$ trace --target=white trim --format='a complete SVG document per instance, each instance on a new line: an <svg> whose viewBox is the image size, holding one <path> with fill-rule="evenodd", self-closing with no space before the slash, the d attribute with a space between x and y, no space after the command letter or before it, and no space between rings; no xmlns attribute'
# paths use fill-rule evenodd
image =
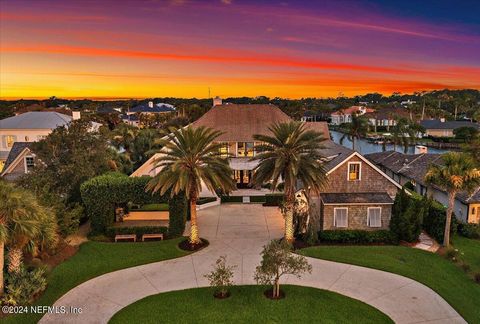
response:
<svg viewBox="0 0 480 324"><path fill-rule="evenodd" d="M339 208L334 208L333 227L338 228L348 228L348 208L346 207L337 207ZM337 226L336 223L336 210L341 210L346 210L346 226Z"/></svg>
<svg viewBox="0 0 480 324"><path fill-rule="evenodd" d="M31 158L34 159L34 156L30 155L25 155L24 158L24 166L25 174L28 173L27 158Z"/></svg>
<svg viewBox="0 0 480 324"><path fill-rule="evenodd" d="M27 149L30 154L30 152L29 148L25 147L18 155L15 159L8 167L8 168L3 171L0 175L1 176L3 177L5 174L9 173L16 167L18 163L22 160L24 161L24 154Z"/></svg>
<svg viewBox="0 0 480 324"><path fill-rule="evenodd" d="M333 172L337 169L347 161L353 157L356 156L383 176L400 189L402 189L402 186L391 178L389 177L382 171L371 162L367 159L357 152L354 152L344 160L329 171L328 170L327 175L331 174Z"/></svg>
<svg viewBox="0 0 480 324"><path fill-rule="evenodd" d="M323 203L323 199L322 201L322 204L328 206L355 206L372 205L393 205L394 203L375 203L373 202L367 203L361 202L363 203Z"/></svg>
<svg viewBox="0 0 480 324"><path fill-rule="evenodd" d="M362 177L361 178L362 163L358 161L353 161L355 162L348 162L347 173L347 181L361 181ZM359 175L358 179L352 180L350 180L350 166L355 164L359 165Z"/></svg>
<svg viewBox="0 0 480 324"><path fill-rule="evenodd" d="M367 210L367 225L368 227L377 228L381 228L382 226L382 217L381 219L382 212L382 208L380 207L368 207ZM380 209L380 225L378 226L371 226L369 223L369 215L370 217L369 213L371 209Z"/></svg>

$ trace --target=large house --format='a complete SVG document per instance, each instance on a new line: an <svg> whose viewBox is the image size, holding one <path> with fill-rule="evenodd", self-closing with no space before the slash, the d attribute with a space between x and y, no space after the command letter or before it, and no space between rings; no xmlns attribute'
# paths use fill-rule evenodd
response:
<svg viewBox="0 0 480 324"><path fill-rule="evenodd" d="M371 112L365 113L365 117L367 117L370 125L377 127L386 127L388 128L396 125L397 118L410 118L409 113L403 108L399 108L387 107Z"/></svg>
<svg viewBox="0 0 480 324"><path fill-rule="evenodd" d="M43 139L52 132L52 130L58 127L66 125L74 119L80 118L80 114L77 112L73 112L73 117L56 112L34 111L25 113L15 116L0 120L0 168L1 170L15 142L34 142Z"/></svg>
<svg viewBox="0 0 480 324"><path fill-rule="evenodd" d="M480 130L480 124L467 121L447 121L443 118L439 120L424 120L419 123L425 128L425 134L429 136L436 137L454 137L454 130L463 127L469 127L474 128Z"/></svg>
<svg viewBox="0 0 480 324"><path fill-rule="evenodd" d="M146 116L150 116L150 117L163 114L170 114L176 112L176 108L172 105L164 103L160 103L154 104L153 101L150 101L146 104L141 104L131 108L123 115L122 114L121 118L123 122L136 127L140 126L140 115Z"/></svg>
<svg viewBox="0 0 480 324"><path fill-rule="evenodd" d="M374 112L375 110L371 108L369 108L362 106L351 106L351 107L338 110L338 111L332 113L330 116L331 121L329 122L333 125L340 125L344 123L348 123L352 122L352 115L365 115L363 114Z"/></svg>
<svg viewBox="0 0 480 324"><path fill-rule="evenodd" d="M391 209L395 195L401 186L386 175L372 163L356 152L336 144L329 139L329 132L326 122L307 122L305 127L322 133L326 139L324 147L321 152L324 157L326 171L329 179L328 184L321 196L313 199L321 214L321 227L325 229L360 229L371 230L388 228L391 215ZM224 144L222 151L230 154L230 165L233 170L232 176L235 180L239 189L249 188L252 174L258 162L250 159L256 155L255 147L258 143L253 138L253 134L270 134L269 126L273 123L288 122L292 120L277 107L273 105L249 105L223 104L215 106L199 119L186 127L198 127L203 126L213 128L222 132L218 140ZM155 175L158 171L154 165L155 155L132 174L132 176ZM249 189L253 192L257 189Z"/></svg>
<svg viewBox="0 0 480 324"><path fill-rule="evenodd" d="M424 179L430 165L439 165L443 162L440 154L432 154L428 153L416 154L407 154L391 151L368 154L365 157L374 163L386 174L394 180L402 185L404 185L409 182L415 187L415 191L421 195L427 195L432 197L439 202L446 206L448 205L448 198L447 194L443 189L433 185L428 185ZM464 192L458 193L455 200L454 213L461 222L480 223L480 187L479 187L471 193Z"/></svg>

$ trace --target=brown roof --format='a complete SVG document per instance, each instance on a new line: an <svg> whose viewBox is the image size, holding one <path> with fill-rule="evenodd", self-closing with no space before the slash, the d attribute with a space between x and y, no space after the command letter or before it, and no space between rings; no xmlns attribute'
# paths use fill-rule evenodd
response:
<svg viewBox="0 0 480 324"><path fill-rule="evenodd" d="M266 104L225 104L215 106L191 125L197 127L203 126L216 129L224 133L218 137L218 141L228 141L251 142L254 134L269 134L268 128L274 123L279 123L292 121L291 118L274 105ZM329 139L328 130L326 123L306 123L308 129L312 129L323 133L325 138Z"/></svg>

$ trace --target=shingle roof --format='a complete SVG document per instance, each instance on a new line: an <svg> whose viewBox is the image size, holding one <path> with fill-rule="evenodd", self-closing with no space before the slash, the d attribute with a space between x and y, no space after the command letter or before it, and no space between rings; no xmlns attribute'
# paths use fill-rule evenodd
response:
<svg viewBox="0 0 480 324"><path fill-rule="evenodd" d="M321 193L321 199L324 204L393 204L393 200L387 193L383 192L370 192L366 193Z"/></svg>
<svg viewBox="0 0 480 324"><path fill-rule="evenodd" d="M18 155L22 153L25 149L30 147L32 143L30 142L15 142L12 147L7 158L3 169L2 174L18 156Z"/></svg>
<svg viewBox="0 0 480 324"><path fill-rule="evenodd" d="M69 116L55 112L36 111L34 112L28 112L20 115L7 118L0 121L0 129L54 129L58 127L63 126L71 122L72 118L73 117Z"/></svg>
<svg viewBox="0 0 480 324"><path fill-rule="evenodd" d="M322 145L323 147L320 151L321 155L325 158L325 162L324 167L327 172L331 170L338 165L347 159L354 151L345 147L341 145L337 144L330 140L323 142Z"/></svg>
<svg viewBox="0 0 480 324"><path fill-rule="evenodd" d="M456 129L462 127L473 127L479 129L480 129L480 124L467 121L447 121L443 122L439 120L424 120L419 123L426 129Z"/></svg>

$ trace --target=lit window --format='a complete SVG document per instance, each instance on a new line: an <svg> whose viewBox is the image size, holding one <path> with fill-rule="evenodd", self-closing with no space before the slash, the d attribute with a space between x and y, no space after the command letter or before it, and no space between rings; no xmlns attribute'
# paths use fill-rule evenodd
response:
<svg viewBox="0 0 480 324"><path fill-rule="evenodd" d="M360 180L361 164L360 162L353 162L348 164L348 179L349 181L353 181Z"/></svg>
<svg viewBox="0 0 480 324"><path fill-rule="evenodd" d="M34 160L35 159L31 156L26 156L25 159L25 164L27 172L33 169L35 165Z"/></svg>
<svg viewBox="0 0 480 324"><path fill-rule="evenodd" d="M6 142L7 148L11 148L13 145L15 141L15 136L9 135L7 135L6 138Z"/></svg>
<svg viewBox="0 0 480 324"><path fill-rule="evenodd" d="M348 226L348 208L334 208L334 227L345 228Z"/></svg>
<svg viewBox="0 0 480 324"><path fill-rule="evenodd" d="M381 227L381 207L370 207L372 208L368 208L367 217L367 225L370 227Z"/></svg>
<svg viewBox="0 0 480 324"><path fill-rule="evenodd" d="M252 142L247 142L246 144L245 142L246 148L246 150L245 155L249 157L253 157L254 155L254 143Z"/></svg>
<svg viewBox="0 0 480 324"><path fill-rule="evenodd" d="M220 148L220 153L222 157L228 157L228 156L229 150L228 152L229 146L228 148L228 143L222 143L222 146Z"/></svg>

